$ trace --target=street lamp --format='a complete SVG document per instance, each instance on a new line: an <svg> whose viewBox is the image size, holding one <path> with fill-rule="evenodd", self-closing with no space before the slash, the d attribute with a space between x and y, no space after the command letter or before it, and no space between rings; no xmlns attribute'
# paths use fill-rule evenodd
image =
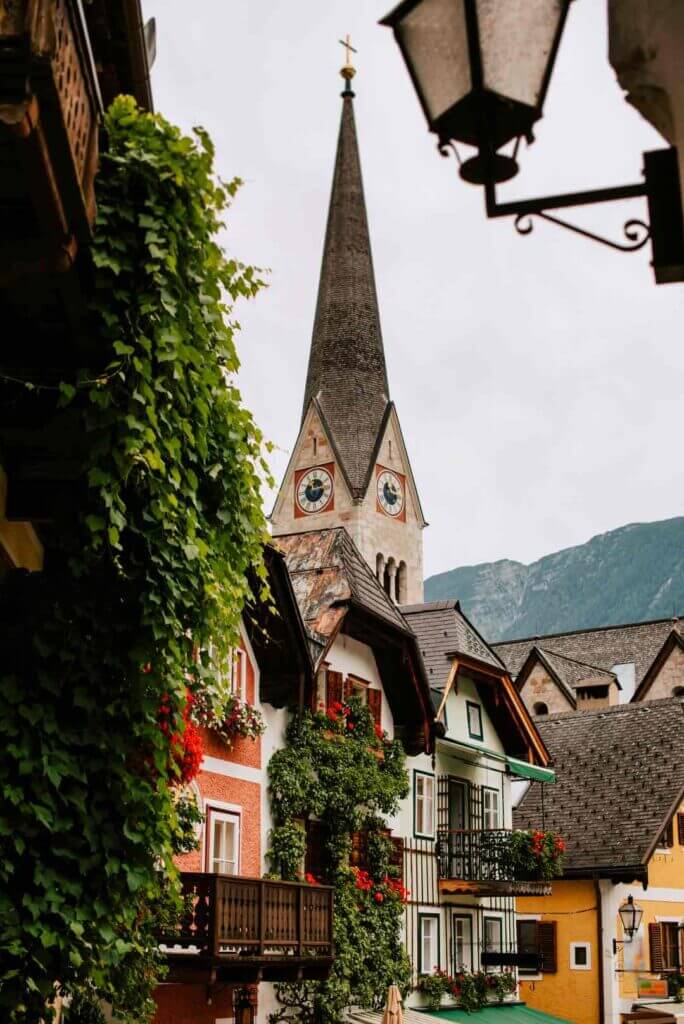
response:
<svg viewBox="0 0 684 1024"><path fill-rule="evenodd" d="M404 0L380 22L392 28L432 132L437 135L440 152L446 156L450 147L458 159L461 177L467 182L484 186L487 217L513 216L518 233L530 234L535 215L620 251L637 251L652 238L656 282L684 280L684 229L676 149L665 149L643 155L645 180L632 185L502 203L497 202L496 186L518 174L517 156L521 138L533 143L533 126L540 117L571 0ZM550 214L549 210L646 196L648 200L650 225L633 218L624 225L625 241L615 242ZM462 161L456 143L474 146L478 154ZM501 149L515 140L511 154Z"/></svg>
<svg viewBox="0 0 684 1024"><path fill-rule="evenodd" d="M620 917L625 938L621 943L614 938L613 943L614 953L617 953L618 945L631 942L634 936L638 932L643 916L643 909L635 903L631 895L627 897L626 902L621 905L618 911Z"/></svg>
<svg viewBox="0 0 684 1024"><path fill-rule="evenodd" d="M431 131L437 134L442 146L458 141L478 147L479 153L461 166L461 177L473 183L484 184L489 175L498 183L514 176L518 169L515 158L496 152L511 139L524 137L531 143L533 126L540 116L570 0L405 0L380 23L392 28L419 97Z"/></svg>

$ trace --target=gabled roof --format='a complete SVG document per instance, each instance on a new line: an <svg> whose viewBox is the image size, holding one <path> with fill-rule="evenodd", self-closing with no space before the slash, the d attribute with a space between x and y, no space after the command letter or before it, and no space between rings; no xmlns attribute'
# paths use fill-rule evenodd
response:
<svg viewBox="0 0 684 1024"><path fill-rule="evenodd" d="M541 646L544 650L606 670L611 670L615 665L635 664L635 677L637 688L673 629L680 634L684 631L684 619L664 619L651 621L619 625L532 637L493 644L493 648L506 665L514 678L518 675L533 646Z"/></svg>
<svg viewBox="0 0 684 1024"><path fill-rule="evenodd" d="M533 782L513 815L515 828L546 828L558 831L568 844L563 871L567 877L607 877L627 881L646 877L646 867L660 835L684 797L684 763L680 755L684 744L684 704L676 699L621 705L594 711L569 712L536 721L537 728L552 758L557 779L556 785L543 788Z"/></svg>
<svg viewBox="0 0 684 1024"><path fill-rule="evenodd" d="M622 689L615 673L560 655L541 646L535 645L531 649L516 679L517 690L522 689L535 663L541 663L574 709L577 705L575 691L578 687L592 685L598 683L615 684Z"/></svg>
<svg viewBox="0 0 684 1024"><path fill-rule="evenodd" d="M643 700L646 696L653 681L660 671L669 656L675 648L679 648L684 651L684 639L677 629L672 629L665 642L641 680L631 699L635 702Z"/></svg>
<svg viewBox="0 0 684 1024"><path fill-rule="evenodd" d="M367 487L369 467L389 400L389 392L353 109L353 92L344 92L337 150L302 414L303 420L312 400L316 399L324 415L340 457L340 462L354 497L363 496Z"/></svg>
<svg viewBox="0 0 684 1024"><path fill-rule="evenodd" d="M343 526L280 536L273 542L283 552L298 605L307 629L316 668L320 665L339 633L343 631L369 645L374 653L396 726L410 754L431 750L434 715L430 691L416 639L400 612L382 588Z"/></svg>
<svg viewBox="0 0 684 1024"><path fill-rule="evenodd" d="M402 614L417 637L422 656L425 663L431 687L439 689L445 684L454 654L460 654L502 672L506 671L505 665L484 640L463 612L458 601L446 600L436 602L401 606Z"/></svg>
<svg viewBox="0 0 684 1024"><path fill-rule="evenodd" d="M483 703L496 731L504 742L508 753L523 760L530 760L543 766L549 763L549 758L529 713L511 680L505 667L464 614L458 601L451 600L402 606L401 611L417 638L421 655L427 669L435 712L439 711L460 671L472 674Z"/></svg>

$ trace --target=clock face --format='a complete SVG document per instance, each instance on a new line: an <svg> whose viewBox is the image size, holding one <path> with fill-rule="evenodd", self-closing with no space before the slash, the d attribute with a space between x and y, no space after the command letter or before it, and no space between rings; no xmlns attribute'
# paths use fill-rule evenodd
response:
<svg viewBox="0 0 684 1024"><path fill-rule="evenodd" d="M402 483L398 476L388 470L384 470L377 476L377 497L380 505L384 512L393 517L400 515L404 507L404 495Z"/></svg>
<svg viewBox="0 0 684 1024"><path fill-rule="evenodd" d="M310 514L324 510L332 497L333 489L333 480L331 474L325 469L321 467L316 467L305 472L299 479L296 496L298 506L304 512Z"/></svg>

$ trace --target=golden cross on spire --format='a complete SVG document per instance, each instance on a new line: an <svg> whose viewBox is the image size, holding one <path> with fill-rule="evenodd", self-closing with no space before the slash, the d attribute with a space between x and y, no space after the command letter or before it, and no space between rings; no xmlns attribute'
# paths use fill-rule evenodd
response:
<svg viewBox="0 0 684 1024"><path fill-rule="evenodd" d="M345 47L345 63L347 66L351 66L351 60L350 53L357 53L357 50L352 46L350 36L351 35L347 34L344 40L339 40L339 43Z"/></svg>
<svg viewBox="0 0 684 1024"><path fill-rule="evenodd" d="M345 64L340 73L346 82L345 90L345 94L351 94L350 83L356 72L351 62L351 53L358 53L351 43L350 35L348 33L344 39L340 39L339 43L345 47Z"/></svg>

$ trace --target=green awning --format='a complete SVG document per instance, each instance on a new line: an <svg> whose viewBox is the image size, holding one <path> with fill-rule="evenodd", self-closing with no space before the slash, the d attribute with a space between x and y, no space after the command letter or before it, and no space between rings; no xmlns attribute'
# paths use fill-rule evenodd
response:
<svg viewBox="0 0 684 1024"><path fill-rule="evenodd" d="M480 1010L470 1013L463 1010L456 1009L429 1011L429 1016L456 1022L470 1022L470 1024L571 1024L568 1020L551 1015L528 1007L524 1004L500 1004L486 1007Z"/></svg>
<svg viewBox="0 0 684 1024"><path fill-rule="evenodd" d="M551 783L555 783L556 779L555 772L551 769L535 766L525 762L509 757L507 760L511 773L520 777L542 782Z"/></svg>

